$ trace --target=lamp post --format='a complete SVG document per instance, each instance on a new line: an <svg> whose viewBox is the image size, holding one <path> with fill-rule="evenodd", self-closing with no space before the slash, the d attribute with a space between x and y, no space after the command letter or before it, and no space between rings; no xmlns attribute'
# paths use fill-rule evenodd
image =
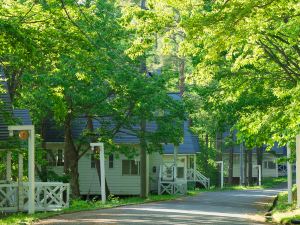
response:
<svg viewBox="0 0 300 225"><path fill-rule="evenodd" d="M257 168L258 168L258 185L261 186L261 178L262 176L261 165L255 165L252 167Z"/></svg>
<svg viewBox="0 0 300 225"><path fill-rule="evenodd" d="M223 175L224 171L224 165L223 161L217 161L216 163L221 165L221 189L223 189L224 181Z"/></svg>
<svg viewBox="0 0 300 225"><path fill-rule="evenodd" d="M19 137L24 140L28 139L28 179L29 183L28 198L28 213L30 214L34 214L35 210L35 133L34 126L32 125L14 125L12 126L8 126L9 134L9 136L13 136L13 131L19 131Z"/></svg>
<svg viewBox="0 0 300 225"><path fill-rule="evenodd" d="M106 200L105 180L105 170L104 149L104 144L100 142L98 143L90 143L90 144L92 151L95 151L95 148L98 147L99 147L100 163L101 183L101 195L102 203L105 204Z"/></svg>

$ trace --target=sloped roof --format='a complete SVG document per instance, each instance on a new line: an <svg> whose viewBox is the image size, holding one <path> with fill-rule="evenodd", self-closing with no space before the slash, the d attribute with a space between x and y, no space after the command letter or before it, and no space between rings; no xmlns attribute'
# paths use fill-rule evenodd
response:
<svg viewBox="0 0 300 225"><path fill-rule="evenodd" d="M29 110L25 109L14 109L13 111L13 115L16 120L17 120L16 122L21 125L32 125L32 121L29 113Z"/></svg>
<svg viewBox="0 0 300 225"><path fill-rule="evenodd" d="M274 144L274 145L269 152L276 153L274 154L281 155L286 155L286 146L280 147L276 141ZM240 145L235 145L234 148L234 152L235 154L240 153ZM227 131L222 134L223 140L231 134L229 133L231 132ZM225 153L228 153L230 148L225 148L227 149L223 149L224 154ZM265 145L263 149L266 153L266 150L267 146ZM236 137L234 136L234 141L235 139L236 141ZM236 132L234 132L234 135L237 135L236 134Z"/></svg>
<svg viewBox="0 0 300 225"><path fill-rule="evenodd" d="M179 145L178 154L194 154L200 151L199 145L198 138L189 131L188 126L187 120L184 124L184 136L183 143ZM45 137L45 141L50 142L64 142L64 132L62 127L55 126L53 122L48 122L47 125L48 129L47 129ZM117 144L139 144L139 138L132 131L122 128L115 136L113 140ZM85 128L86 130L87 119L82 117L75 120L72 124L72 134L75 139L79 138ZM174 145L170 144L163 145L163 150L164 154L172 154L174 150ZM146 127L147 132L154 132L158 126L154 122L148 122ZM93 121L94 129L100 128L100 122L94 119ZM138 130L139 128L137 125L134 129Z"/></svg>
<svg viewBox="0 0 300 225"><path fill-rule="evenodd" d="M5 140L7 139L9 135L8 130L7 128L8 124L6 121L5 116L12 116L14 120L15 119L17 124L26 125L31 125L32 123L29 113L29 111L24 109L13 109L10 97L8 93L8 89L4 74L3 74L0 69L0 85L6 92L4 93L0 93L0 101L2 102L1 106L0 115L0 140Z"/></svg>
<svg viewBox="0 0 300 225"><path fill-rule="evenodd" d="M194 154L200 151L199 144L197 136L193 135L189 130L188 122L186 120L183 125L184 137L183 143L179 145L178 154ZM134 134L136 133L125 128L121 128L119 132L115 136L113 140L117 144L139 144L139 138ZM55 126L53 121L49 121L47 125L48 128L46 132L45 139L48 142L64 142L64 132L62 127ZM84 116L76 119L72 124L72 134L75 139L79 138L82 133L86 128L87 120ZM157 124L154 122L146 122L146 128L147 132L154 132L157 128ZM172 154L174 150L174 146L171 144L164 144L163 147L163 152L166 154ZM94 129L100 128L101 126L100 122L93 118L93 123ZM180 100L182 98L176 93L169 94L172 98L176 100ZM140 127L137 125L132 127L134 131L139 131Z"/></svg>
<svg viewBox="0 0 300 225"><path fill-rule="evenodd" d="M3 103L0 103L0 140L6 140L8 137L8 131L7 127L8 125L6 121L5 117L11 115L12 109L12 107L10 97L7 91L8 89L7 84L5 80L5 77L0 67L0 87L6 91L5 93L1 93L0 91L0 101Z"/></svg>

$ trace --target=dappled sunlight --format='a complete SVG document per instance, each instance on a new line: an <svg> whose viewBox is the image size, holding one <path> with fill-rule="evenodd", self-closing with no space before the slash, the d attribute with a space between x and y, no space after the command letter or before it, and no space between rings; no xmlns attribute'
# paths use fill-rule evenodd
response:
<svg viewBox="0 0 300 225"><path fill-rule="evenodd" d="M254 224L253 222L248 222L249 218L237 216L234 218L228 214L223 214L223 216L218 216L222 214L217 213L213 216L206 213L201 214L201 212L196 214L194 212L184 211L180 210L180 212L172 210L155 210L151 209L146 213L141 211L141 209L132 208L128 209L123 208L122 210L129 210L130 213L124 213L117 212L105 213L97 215L97 216L92 213L88 213L89 215L80 216L79 218L74 214L65 215L63 220L59 218L54 219L50 219L39 224L153 224L155 220L155 224L197 224ZM259 225L259 221L254 223ZM145 210L149 210L146 207Z"/></svg>
<svg viewBox="0 0 300 225"><path fill-rule="evenodd" d="M250 218L250 216L246 214L237 214L231 213L213 212L208 211L192 210L186 210L170 209L166 209L158 208L160 209L152 208L140 208L136 207L138 208L131 208L129 209L131 210L146 211L159 212L166 213L171 214L169 213L184 214L200 215L217 216L224 217L243 218ZM125 210L130 208L128 208L123 208Z"/></svg>
<svg viewBox="0 0 300 225"><path fill-rule="evenodd" d="M63 215L44 221L38 224L109 224L147 224L151 225L156 224L163 224L167 225L176 224L209 224L214 225L223 224L238 225L265 224L265 218L259 214L271 201L277 191L260 190L250 191L246 191L212 192L204 193L198 196L190 197L164 202L149 203L140 205L125 206L112 209L106 209Z"/></svg>

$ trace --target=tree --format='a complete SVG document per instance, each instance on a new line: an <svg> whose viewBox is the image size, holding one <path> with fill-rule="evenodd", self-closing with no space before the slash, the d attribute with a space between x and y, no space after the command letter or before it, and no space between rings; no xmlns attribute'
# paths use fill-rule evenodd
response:
<svg viewBox="0 0 300 225"><path fill-rule="evenodd" d="M263 1L233 1L211 1L194 8L193 17L185 22L183 26L189 34L188 38L195 46L199 46L204 56L199 65L210 65L221 58L225 57L231 71L243 81L251 81L251 90L261 88L259 98L265 105L257 104L253 101L243 108L248 107L251 111L245 110L240 113L240 120L236 123L239 131L238 137L245 140L247 145L260 145L265 142L272 146L275 140L284 144L299 131L293 125L296 119L293 113L298 108L290 101L296 93L298 76L299 56L299 31L296 26L299 22L299 10L295 1L271 1L267 3ZM230 89L225 92L229 93L233 89L237 95L244 90L236 83L227 83L232 79L229 73L225 80ZM282 113L291 113L288 120ZM217 67L211 66L213 74ZM267 103L268 98L273 101Z"/></svg>
<svg viewBox="0 0 300 225"><path fill-rule="evenodd" d="M70 175L72 192L75 198L79 196L78 172L78 161L87 148L76 143L72 135L72 124L80 115L91 115L99 118L110 116L120 121L129 113L134 104L127 92L136 83L135 65L126 55L122 54L126 46L126 34L118 23L117 19L119 15L113 5L107 2L97 1L84 6L76 3L67 3L61 0L61 5L55 5L50 8L56 22L50 28L57 53L54 58L51 67L42 74L32 74L24 75L22 88L20 92L24 97L19 101L36 113L36 120L41 121L46 115L52 115L56 121L64 127L65 141L65 172Z"/></svg>

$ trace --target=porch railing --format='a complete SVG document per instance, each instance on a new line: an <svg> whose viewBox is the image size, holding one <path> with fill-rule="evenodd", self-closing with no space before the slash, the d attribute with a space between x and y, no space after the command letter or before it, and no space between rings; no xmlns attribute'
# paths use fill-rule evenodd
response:
<svg viewBox="0 0 300 225"><path fill-rule="evenodd" d="M177 173L176 168L174 164L170 165L165 164L160 166L159 174L158 187L158 194L186 194L187 190L187 181L182 179L178 180L177 177Z"/></svg>
<svg viewBox="0 0 300 225"><path fill-rule="evenodd" d="M62 183L58 182L35 182L35 207L36 211L47 211L58 210L69 206L69 199L70 189L69 184ZM19 211L28 211L28 195L29 185L26 181L21 183L16 183L0 184L0 211L12 211L10 212Z"/></svg>
<svg viewBox="0 0 300 225"><path fill-rule="evenodd" d="M200 182L205 188L209 189L210 185L210 179L206 177L198 171L193 169L188 169L187 172L187 180L189 181L193 181Z"/></svg>

